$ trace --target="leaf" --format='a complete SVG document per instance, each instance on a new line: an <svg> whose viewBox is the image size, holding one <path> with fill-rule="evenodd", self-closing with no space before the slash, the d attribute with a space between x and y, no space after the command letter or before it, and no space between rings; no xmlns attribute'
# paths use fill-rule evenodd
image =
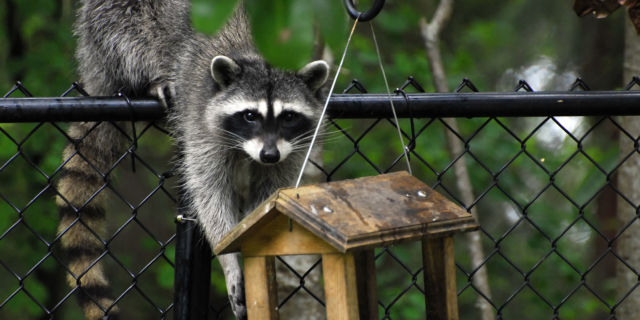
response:
<svg viewBox="0 0 640 320"><path fill-rule="evenodd" d="M237 0L192 0L192 11L191 13L192 23L195 29L206 34L213 34L224 25L235 9L237 4Z"/></svg>
<svg viewBox="0 0 640 320"><path fill-rule="evenodd" d="M320 32L323 38L328 44L331 49L335 51L341 51L346 43L347 25L348 17L340 1L313 0L314 15L319 26Z"/></svg>
<svg viewBox="0 0 640 320"><path fill-rule="evenodd" d="M577 13L579 17L583 17L591 13L595 14L597 18L605 18L616 10L620 7L619 1L630 1L628 0L574 0L574 4L573 9Z"/></svg>
<svg viewBox="0 0 640 320"><path fill-rule="evenodd" d="M277 67L288 69L298 69L305 65L311 58L314 43L313 30L313 15L312 8L306 0L246 0L245 4L249 17L256 46L267 60Z"/></svg>

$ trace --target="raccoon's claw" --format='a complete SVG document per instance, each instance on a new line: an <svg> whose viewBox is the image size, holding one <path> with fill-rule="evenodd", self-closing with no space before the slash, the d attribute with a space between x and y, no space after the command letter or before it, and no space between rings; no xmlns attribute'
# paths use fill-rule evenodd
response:
<svg viewBox="0 0 640 320"><path fill-rule="evenodd" d="M165 111L169 108L169 102L174 95L173 90L173 86L168 82L164 81L151 84L149 90L149 94L154 97L158 98Z"/></svg>
<svg viewBox="0 0 640 320"><path fill-rule="evenodd" d="M237 320L247 320L248 318L247 312L245 295L244 286L244 280L239 283L231 286L229 292L229 300L233 311L236 316Z"/></svg>

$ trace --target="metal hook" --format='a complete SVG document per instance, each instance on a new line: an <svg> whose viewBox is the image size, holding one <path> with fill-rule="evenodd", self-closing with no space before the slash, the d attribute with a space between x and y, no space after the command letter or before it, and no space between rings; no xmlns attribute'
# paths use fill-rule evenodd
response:
<svg viewBox="0 0 640 320"><path fill-rule="evenodd" d="M354 20L358 18L359 22L364 22L369 21L376 17L382 9L386 0L376 0L371 9L363 13L356 10L354 3L353 5L353 0L344 0L345 6L350 17L354 19Z"/></svg>

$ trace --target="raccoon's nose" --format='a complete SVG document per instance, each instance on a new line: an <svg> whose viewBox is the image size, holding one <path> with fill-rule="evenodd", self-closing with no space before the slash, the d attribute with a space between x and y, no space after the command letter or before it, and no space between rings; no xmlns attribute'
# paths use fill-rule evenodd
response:
<svg viewBox="0 0 640 320"><path fill-rule="evenodd" d="M277 148L272 148L274 149L262 149L260 153L260 158L262 162L267 163L276 163L278 162L280 158L280 154Z"/></svg>

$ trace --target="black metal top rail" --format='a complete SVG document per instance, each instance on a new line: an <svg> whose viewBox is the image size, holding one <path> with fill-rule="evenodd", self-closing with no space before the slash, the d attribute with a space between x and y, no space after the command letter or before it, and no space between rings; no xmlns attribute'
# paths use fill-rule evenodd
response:
<svg viewBox="0 0 640 320"><path fill-rule="evenodd" d="M399 118L459 117L522 117L553 116L593 116L640 115L640 91L603 92L593 91L575 91L573 92L511 92L489 93L442 93L426 94L422 93L391 96ZM55 97L53 98L8 98L0 99L0 123L49 122L74 121L129 121L133 118L137 121L149 121L161 119L165 115L165 111L157 101L152 99L130 99L131 107L125 98L119 97ZM388 96L384 94L336 94L331 98L328 113L332 119L341 118L356 119L378 117L392 117Z"/></svg>

